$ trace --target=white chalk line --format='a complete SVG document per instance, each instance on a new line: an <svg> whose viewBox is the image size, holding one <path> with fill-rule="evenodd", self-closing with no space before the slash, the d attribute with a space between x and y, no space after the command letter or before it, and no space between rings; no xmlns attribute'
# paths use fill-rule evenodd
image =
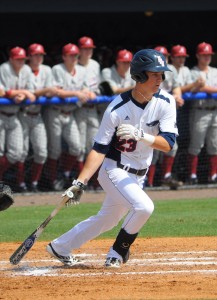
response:
<svg viewBox="0 0 217 300"><path fill-rule="evenodd" d="M30 270L26 272L13 274L9 277L26 276L31 276L38 277L36 276L53 277L92 277L101 276L99 277L107 276L111 276L118 275L122 276L131 275L156 275L177 274L198 274L196 273L205 274L217 274L217 270L213 270L201 269L199 270L176 270L156 271L146 271L140 272L142 271L132 272L116 272L118 271L112 272L103 272L91 273L75 273L71 274L61 273L60 274L56 273L49 273L48 274L49 270L36 270L32 271Z"/></svg>
<svg viewBox="0 0 217 300"><path fill-rule="evenodd" d="M143 266L143 265L147 266L152 265L150 266L159 265L168 265L172 266L181 265L217 265L217 258L211 257L207 257L199 258L194 257L190 258L179 258L161 259L163 260L157 259L130 259L130 261L128 261L127 265L132 265ZM59 261L54 259L50 259L48 260L26 260L22 262L22 264L37 263L50 263L48 262L57 263L62 263ZM102 259L89 259L87 260L81 261L81 264L92 264L103 265L104 260ZM0 264L4 265L8 265L9 261L0 261ZM7 269L5 268L0 268L0 271Z"/></svg>
<svg viewBox="0 0 217 300"><path fill-rule="evenodd" d="M47 263L57 263L62 264L58 260L52 259L44 259L40 260L24 260L17 266L8 268L3 266L9 264L9 261L0 261L0 271L7 273L3 275L8 277L21 276L50 276L56 277L60 276L71 277L94 276L105 276L113 274L122 275L148 275L184 273L193 273L216 274L217 270L216 269L178 270L171 270L149 271L125 272L116 272L116 268L114 272L95 272L97 273L89 272L82 272L70 274L69 273L59 273L55 266L36 267L32 267L28 264ZM171 268L176 266L187 267L185 268L194 266L198 268L198 266L206 266L213 267L217 265L217 256L206 256L209 255L217 254L217 251L195 251L193 252L159 252L143 253L142 256L151 256L164 255L164 257L153 258L147 258L141 259L133 258L129 260L126 266L134 266L157 267L161 266ZM89 258L81 262L81 266L90 267L92 263L96 266L103 266L105 259L105 254L98 255L94 254L83 253L77 255L78 257ZM174 257L171 255L188 255L188 257L180 257L178 256ZM191 255L198 255L202 255L201 257L191 256ZM167 255L171 256L173 257L165 257ZM61 269L62 272L65 269Z"/></svg>
<svg viewBox="0 0 217 300"><path fill-rule="evenodd" d="M101 276L106 275L104 276L119 275L125 275L123 276L130 275L146 275L159 274L163 274L182 273L210 273L217 274L217 270L183 270L177 271L173 270L175 271L158 271L134 272L101 272L101 274L97 273L90 273L90 276ZM69 273L70 277L78 277L85 276L88 274L84 273L79 273L81 274L70 274ZM60 274L64 276L66 275L67 276L68 274ZM89 274L88 275L89 277Z"/></svg>
<svg viewBox="0 0 217 300"><path fill-rule="evenodd" d="M168 255L168 256L175 255L187 255L188 257L183 257L161 258L163 257L150 259L144 259L147 261L151 261L160 260L161 261L166 260L164 261L173 260L198 260L201 258L197 257L189 257L190 256L194 254L194 255L204 255L215 254L217 255L217 251L213 250L214 251L200 251L180 252L145 252L140 254L140 256L161 256L163 255L164 257ZM96 257L100 256L104 257L107 255L105 254L95 254L85 253L81 253L79 254L75 254L75 256L87 258L88 257ZM29 263L46 262L55 261L57 260L46 259L42 259L40 260L22 260L23 263L27 262ZM0 260L0 265L2 264L6 264L9 262L5 260L1 261ZM207 258L208 259L215 259L215 257L209 257L211 258ZM201 260L202 259L207 259L205 258L207 257L202 256ZM132 261L132 259L129 260Z"/></svg>

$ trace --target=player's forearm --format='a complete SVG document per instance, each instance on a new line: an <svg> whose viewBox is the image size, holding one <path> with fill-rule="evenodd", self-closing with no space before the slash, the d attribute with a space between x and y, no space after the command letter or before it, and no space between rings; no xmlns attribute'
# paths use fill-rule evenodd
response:
<svg viewBox="0 0 217 300"><path fill-rule="evenodd" d="M186 85L181 87L181 91L182 93L189 92L193 92L194 87L196 89L195 85L193 84L195 83L190 83L192 84L186 84Z"/></svg>
<svg viewBox="0 0 217 300"><path fill-rule="evenodd" d="M172 149L171 148L169 144L166 140L166 139L161 136L155 136L155 138L154 143L150 146L153 148L164 152L168 152Z"/></svg>
<svg viewBox="0 0 217 300"><path fill-rule="evenodd" d="M22 90L14 90L13 89L6 91L5 97L6 96L8 98L12 99L18 95L18 94L22 93Z"/></svg>
<svg viewBox="0 0 217 300"><path fill-rule="evenodd" d="M105 155L101 153L96 152L95 150L91 150L86 160L83 168L81 172L78 177L78 180L85 184L87 184L87 183L89 180L91 178L101 165L105 157Z"/></svg>
<svg viewBox="0 0 217 300"><path fill-rule="evenodd" d="M34 93L36 97L43 96L50 92L50 89L48 88L44 88L36 90L35 89Z"/></svg>
<svg viewBox="0 0 217 300"><path fill-rule="evenodd" d="M12 99L21 94L25 96L26 97L28 97L29 94L33 95L31 92L24 89L11 89L10 91L9 89L6 93L6 95L7 97Z"/></svg>
<svg viewBox="0 0 217 300"><path fill-rule="evenodd" d="M77 91L69 90L64 90L60 89L58 90L58 94L57 96L62 98L71 97L78 97L78 93Z"/></svg>
<svg viewBox="0 0 217 300"><path fill-rule="evenodd" d="M205 86L200 89L201 92L212 93L217 93L217 88L215 87L207 86Z"/></svg>
<svg viewBox="0 0 217 300"><path fill-rule="evenodd" d="M171 148L169 144L166 140L166 139L161 136L154 136L149 134L143 133L140 139L144 144L153 148L164 152L168 152L172 149Z"/></svg>
<svg viewBox="0 0 217 300"><path fill-rule="evenodd" d="M4 90L0 88L0 97L4 97L5 95L5 91Z"/></svg>
<svg viewBox="0 0 217 300"><path fill-rule="evenodd" d="M181 87L179 86L177 87L172 90L172 95L175 97L181 97L182 95Z"/></svg>

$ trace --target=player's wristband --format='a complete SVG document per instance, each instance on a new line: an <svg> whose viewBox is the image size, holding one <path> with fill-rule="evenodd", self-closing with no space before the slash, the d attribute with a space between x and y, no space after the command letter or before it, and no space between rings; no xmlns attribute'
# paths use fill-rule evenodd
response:
<svg viewBox="0 0 217 300"><path fill-rule="evenodd" d="M141 130L141 136L140 140L144 142L146 145L151 146L155 141L155 136L145 133Z"/></svg>
<svg viewBox="0 0 217 300"><path fill-rule="evenodd" d="M5 96L6 98L10 98L12 93L12 90L8 90L7 92L6 90Z"/></svg>
<svg viewBox="0 0 217 300"><path fill-rule="evenodd" d="M85 190L86 186L85 184L78 180L73 180L72 185L75 185L79 187L80 189Z"/></svg>

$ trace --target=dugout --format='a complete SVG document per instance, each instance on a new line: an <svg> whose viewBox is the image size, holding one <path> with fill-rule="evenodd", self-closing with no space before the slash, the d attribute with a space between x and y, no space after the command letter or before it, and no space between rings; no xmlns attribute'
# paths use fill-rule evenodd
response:
<svg viewBox="0 0 217 300"><path fill-rule="evenodd" d="M199 0L137 0L133 1L127 0L116 0L104 1L94 0L90 1L86 0L65 0L61 1L53 0L38 1L34 0L29 1L21 0L1 0L0 5L0 26L1 30L0 51L0 62L7 58L8 49L14 46L19 45L26 48L30 43L38 42L44 44L50 57L47 58L47 63L52 64L56 62L61 47L68 42L76 43L79 37L86 35L92 36L97 46L95 54L101 62L103 66L112 62L112 51L123 47L135 51L141 48L148 47L152 47L158 44L163 44L169 48L173 45L179 43L186 46L190 55L188 61L189 65L194 63L194 54L196 45L203 41L211 43L215 50L217 47L216 35L214 33L217 26L216 12L217 10L217 1L209 0L205 1Z"/></svg>
<svg viewBox="0 0 217 300"><path fill-rule="evenodd" d="M44 45L47 53L45 63L51 66L61 61L61 49L63 45L70 42L75 43L83 35L91 36L97 46L94 56L100 63L102 68L110 66L113 62L116 51L122 48L126 48L134 52L143 48L152 47L161 44L169 48L175 44L181 44L185 45L190 56L187 60L187 64L190 68L195 62L195 48L198 43L205 41L213 45L214 51L217 51L217 41L215 31L217 24L216 14L217 10L217 1L209 0L205 1L199 0L115 0L106 1L92 0L64 0L60 1L54 0L37 1L13 0L0 0L0 26L1 30L0 49L0 64L8 59L8 49L18 45L25 48L32 43L40 43ZM179 114L178 123L186 125L180 127L180 150L177 159L177 165L182 165L177 174L180 179L184 180L186 173L186 165L179 162L185 162L186 146L188 142L188 103ZM201 181L206 177L207 167L206 155L203 150L201 157L199 174ZM217 59L214 55L212 65L217 67Z"/></svg>

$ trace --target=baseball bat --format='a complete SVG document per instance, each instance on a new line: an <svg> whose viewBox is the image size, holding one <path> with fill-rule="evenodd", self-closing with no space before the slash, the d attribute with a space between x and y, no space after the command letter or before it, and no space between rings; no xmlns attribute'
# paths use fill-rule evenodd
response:
<svg viewBox="0 0 217 300"><path fill-rule="evenodd" d="M24 241L15 251L11 256L9 260L11 264L15 265L19 263L22 259L30 250L32 248L36 241L42 233L45 228L51 220L60 210L67 202L69 199L73 198L73 192L69 189L62 195L63 197L62 201L58 204L58 205L51 213L32 234L29 235Z"/></svg>

